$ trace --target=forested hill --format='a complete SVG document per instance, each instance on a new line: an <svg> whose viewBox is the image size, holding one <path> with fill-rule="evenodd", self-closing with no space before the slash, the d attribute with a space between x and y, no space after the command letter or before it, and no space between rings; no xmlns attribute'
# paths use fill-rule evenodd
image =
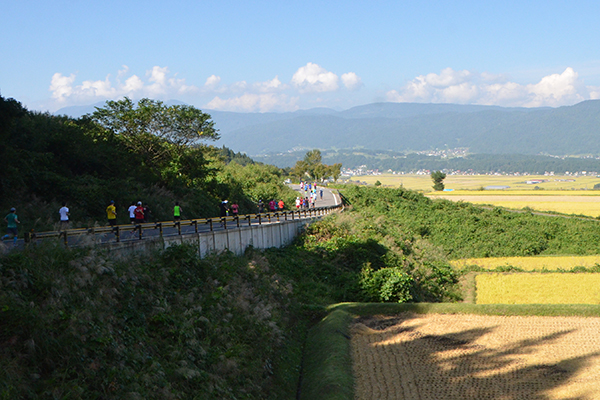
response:
<svg viewBox="0 0 600 400"><path fill-rule="evenodd" d="M373 150L416 151L461 147L469 148L470 153L503 154L531 154L576 155L600 153L600 101L592 100L569 106L557 108L536 108L532 109L446 104L379 103L362 106L339 112L326 109L309 110L295 113L267 114L208 111L218 123L222 137L218 143L239 151L252 155L318 147L322 149L364 148Z"/></svg>
<svg viewBox="0 0 600 400"><path fill-rule="evenodd" d="M575 105L556 108L509 108L490 106L447 104L395 103L375 103L356 107L343 111L321 108L283 113L244 113L204 110L212 116L221 135L221 139L216 143L252 156L295 149L340 149L361 148L369 150L388 150L402 152L462 147L469 148L470 153L499 154L526 154L579 155L600 153L600 100L589 100ZM94 106L65 108L56 113L77 117L87 112L94 112Z"/></svg>

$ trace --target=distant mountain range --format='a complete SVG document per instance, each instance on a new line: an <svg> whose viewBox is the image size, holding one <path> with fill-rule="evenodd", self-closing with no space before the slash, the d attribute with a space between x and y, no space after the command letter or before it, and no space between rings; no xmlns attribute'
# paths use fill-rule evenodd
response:
<svg viewBox="0 0 600 400"><path fill-rule="evenodd" d="M575 155L600 154L600 100L589 100L574 105L556 108L506 108L494 106L406 103L375 103L356 107L343 111L321 108L284 113L244 113L202 110L210 114L221 134L221 139L216 143L250 155L287 152L294 149L347 149L356 148L405 152L452 148L468 148L470 153L501 154L532 154ZM76 117L95 110L92 105L87 112L84 107L73 107L59 110L56 114L66 114Z"/></svg>

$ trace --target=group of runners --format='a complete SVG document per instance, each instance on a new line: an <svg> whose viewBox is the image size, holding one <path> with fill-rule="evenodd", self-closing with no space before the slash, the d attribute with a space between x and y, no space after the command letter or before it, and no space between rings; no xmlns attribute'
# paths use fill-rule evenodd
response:
<svg viewBox="0 0 600 400"><path fill-rule="evenodd" d="M307 208L314 207L319 193L320 199L324 198L323 197L323 188L318 189L316 183L313 184L309 182L300 181L300 192L304 191L304 197L300 197L300 196L296 198L296 205L295 203L297 209L302 208Z"/></svg>
<svg viewBox="0 0 600 400"><path fill-rule="evenodd" d="M149 222L151 217L151 211L147 204L143 205L141 201L132 202L128 209L129 216L131 224L137 224ZM295 204L297 209L304 208L315 207L315 203L317 198L317 185L309 183L301 182L300 185L301 191L304 191L304 197L297 197ZM3 241L12 238L15 245L17 244L19 219L14 206L4 220L7 224L7 232L2 238ZM229 204L229 200L223 200L220 204L220 216L225 217L230 215L237 216L239 212L239 205L236 203ZM58 232L68 229L69 223L70 211L66 203L62 203L62 207L59 210L60 219ZM109 226L115 226L117 218L117 210L114 201L110 201L109 205L106 208L107 218ZM285 205L282 199L278 201L273 199L268 202L268 209L272 212L283 211ZM174 221L181 221L182 209L178 201L174 203L173 214ZM265 203L260 199L257 205L259 213L265 213ZM323 196L323 189L319 191L321 200Z"/></svg>

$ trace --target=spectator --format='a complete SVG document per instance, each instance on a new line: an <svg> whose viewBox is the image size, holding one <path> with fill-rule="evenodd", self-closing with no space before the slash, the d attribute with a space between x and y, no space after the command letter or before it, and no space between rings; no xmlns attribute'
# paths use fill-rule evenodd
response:
<svg viewBox="0 0 600 400"><path fill-rule="evenodd" d="M68 229L69 221L69 209L70 208L66 207L66 202L62 202L62 206L59 210L60 218L59 228L59 232L60 232L64 229Z"/></svg>
<svg viewBox="0 0 600 400"><path fill-rule="evenodd" d="M7 234L3 236L2 240L8 239L12 235L13 239L13 243L16 247L18 238L17 231L17 226L20 222L16 213L16 209L14 207L10 209L10 213L3 219L7 222Z"/></svg>
<svg viewBox="0 0 600 400"><path fill-rule="evenodd" d="M116 218L117 214L114 200L112 200L106 209L108 222L111 227L114 227L116 224Z"/></svg>

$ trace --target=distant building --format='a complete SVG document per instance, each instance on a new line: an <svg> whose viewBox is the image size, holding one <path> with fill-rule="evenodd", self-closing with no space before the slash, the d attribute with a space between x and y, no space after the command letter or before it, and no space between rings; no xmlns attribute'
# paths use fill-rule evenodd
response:
<svg viewBox="0 0 600 400"><path fill-rule="evenodd" d="M483 189L488 190L501 190L510 188L510 186L500 185L489 185L491 186L487 186Z"/></svg>

